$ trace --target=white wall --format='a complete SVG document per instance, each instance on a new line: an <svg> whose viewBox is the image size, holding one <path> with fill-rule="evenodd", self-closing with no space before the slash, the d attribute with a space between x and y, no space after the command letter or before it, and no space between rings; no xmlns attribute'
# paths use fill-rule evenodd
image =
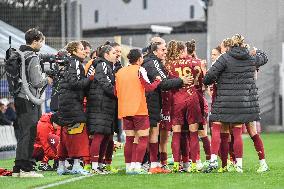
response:
<svg viewBox="0 0 284 189"><path fill-rule="evenodd" d="M147 0L147 9L143 9L143 0L132 0L128 3L126 3L122 0L80 0L82 7L83 26L83 30L94 29L109 27L118 27L143 25L156 24L164 24L181 22L190 21L190 5L194 5L195 9L195 18L192 20L199 20L204 21L205 17L204 16L203 3L199 0ZM99 20L96 24L95 21L94 14L95 10L99 10Z"/></svg>
<svg viewBox="0 0 284 189"><path fill-rule="evenodd" d="M244 35L247 43L258 48L263 50L267 53L269 61L265 66L261 67L258 73L258 78L257 82L259 89L261 111L263 112L272 113L268 116L264 117L264 115L262 120L270 124L273 123L273 120L278 120L277 115L279 112L279 85L280 77L277 71L278 67L277 67L281 62L281 45L284 40L284 0L273 0L269 1L265 0L239 0L235 1L229 0L213 0L213 5L209 7L208 16L208 51L217 46L223 39L231 36L237 33ZM267 111L272 104L275 110Z"/></svg>
<svg viewBox="0 0 284 189"><path fill-rule="evenodd" d="M263 49L269 54L270 63L275 64L281 62L281 43L284 39L284 0L278 0L269 1L265 0L240 0L236 1L228 0L213 0L213 6L209 7L208 25L209 49L211 49L221 42L225 38L229 37L236 33L240 33L245 36L248 43L261 49Z"/></svg>

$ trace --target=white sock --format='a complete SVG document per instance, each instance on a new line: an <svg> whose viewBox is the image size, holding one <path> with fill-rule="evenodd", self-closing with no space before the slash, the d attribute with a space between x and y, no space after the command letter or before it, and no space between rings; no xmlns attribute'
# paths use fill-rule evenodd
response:
<svg viewBox="0 0 284 189"><path fill-rule="evenodd" d="M136 162L135 165L135 169L141 169L141 163L140 162Z"/></svg>
<svg viewBox="0 0 284 189"><path fill-rule="evenodd" d="M80 167L80 159L74 159L74 162L73 167Z"/></svg>
<svg viewBox="0 0 284 189"><path fill-rule="evenodd" d="M266 163L265 159L261 159L263 160L259 160L260 165L266 165Z"/></svg>
<svg viewBox="0 0 284 189"><path fill-rule="evenodd" d="M71 165L66 159L65 162L65 167L70 167Z"/></svg>
<svg viewBox="0 0 284 189"><path fill-rule="evenodd" d="M131 163L126 163L126 170L130 169L131 165Z"/></svg>
<svg viewBox="0 0 284 189"><path fill-rule="evenodd" d="M130 169L135 169L136 165L136 163L135 162L131 162L130 167Z"/></svg>
<svg viewBox="0 0 284 189"><path fill-rule="evenodd" d="M63 161L59 161L58 169L59 168L65 168L65 160Z"/></svg>
<svg viewBox="0 0 284 189"><path fill-rule="evenodd" d="M242 158L236 158L236 165L241 168L242 168Z"/></svg>
<svg viewBox="0 0 284 189"><path fill-rule="evenodd" d="M97 170L98 168L98 162L92 162L92 168L93 170Z"/></svg>
<svg viewBox="0 0 284 189"><path fill-rule="evenodd" d="M200 159L198 160L196 160L196 162L197 164L202 163Z"/></svg>
<svg viewBox="0 0 284 189"><path fill-rule="evenodd" d="M211 162L215 161L216 160L217 162L217 158L218 156L214 154L211 154Z"/></svg>
<svg viewBox="0 0 284 189"><path fill-rule="evenodd" d="M98 163L98 165L101 169L103 166L103 164L102 163Z"/></svg>
<svg viewBox="0 0 284 189"><path fill-rule="evenodd" d="M150 168L156 168L158 166L157 162L151 162Z"/></svg>
<svg viewBox="0 0 284 189"><path fill-rule="evenodd" d="M162 165L160 162L159 162L157 162L157 167L160 167L161 169Z"/></svg>

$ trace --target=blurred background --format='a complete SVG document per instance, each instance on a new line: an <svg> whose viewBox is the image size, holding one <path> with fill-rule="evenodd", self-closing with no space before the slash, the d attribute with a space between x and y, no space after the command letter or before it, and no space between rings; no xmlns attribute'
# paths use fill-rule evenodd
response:
<svg viewBox="0 0 284 189"><path fill-rule="evenodd" d="M197 54L199 58L206 59L210 67L210 57L211 49L219 45L222 40L236 33L244 35L248 44L252 47L256 47L268 53L269 63L262 67L258 75L258 84L262 117L261 124L265 130L283 130L283 121L282 82L284 54L284 0L278 0L269 1L263 0L240 0L236 1L226 0L103 0L0 0L0 72L1 76L0 85L0 99L5 98L10 99L6 78L3 76L5 52L9 47L9 36L12 36L12 47L16 48L25 43L24 32L32 27L38 27L46 37L46 44L42 52L54 53L66 45L69 41L81 39L88 40L94 49L108 40L119 42L122 46L124 57L128 49L134 47L144 48L153 36L161 36L167 41L172 39L185 41L195 39L197 43ZM43 111L48 111L50 92L49 88L46 93L46 101Z"/></svg>

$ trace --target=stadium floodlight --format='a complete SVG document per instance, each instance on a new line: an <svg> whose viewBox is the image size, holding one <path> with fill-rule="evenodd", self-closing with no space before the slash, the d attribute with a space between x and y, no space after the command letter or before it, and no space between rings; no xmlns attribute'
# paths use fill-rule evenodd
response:
<svg viewBox="0 0 284 189"><path fill-rule="evenodd" d="M173 28L171 27L166 26L154 25L149 26L151 27L152 32L156 33L160 33L169 34L172 32Z"/></svg>

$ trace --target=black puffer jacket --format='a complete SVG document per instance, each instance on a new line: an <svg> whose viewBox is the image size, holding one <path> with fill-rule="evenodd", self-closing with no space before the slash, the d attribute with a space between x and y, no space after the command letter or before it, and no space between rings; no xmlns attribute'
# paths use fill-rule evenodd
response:
<svg viewBox="0 0 284 189"><path fill-rule="evenodd" d="M258 50L256 56L251 56L247 48L241 47L234 47L226 53L220 56L207 73L204 78L204 84L209 85L216 82L217 88L216 98L212 107L210 118L210 121L216 121L232 123L243 123L260 120L260 110L258 100L258 90L256 86L255 74L257 69L269 61L264 53Z"/></svg>
<svg viewBox="0 0 284 189"><path fill-rule="evenodd" d="M114 132L117 133L117 134L122 132L122 128L120 126L119 128L118 122L119 124L118 115L118 101L116 98L116 108L115 113L114 128ZM115 75L122 67L123 67L120 61L119 61L114 64L114 68L113 71Z"/></svg>
<svg viewBox="0 0 284 189"><path fill-rule="evenodd" d="M67 66L64 72L63 76L59 82L60 89L59 90L59 95L58 100L59 104L58 115L60 122L63 126L71 125L77 123L86 123L86 116L83 110L83 99L85 95L85 89L88 88L90 82L89 78L86 78L84 74L84 69L80 60L76 57L71 57L70 61L70 65Z"/></svg>
<svg viewBox="0 0 284 189"><path fill-rule="evenodd" d="M156 126L157 124L161 119L161 113L162 103L161 90L167 90L174 89L182 87L183 83L182 79L179 78L169 79L168 78L166 70L160 59L157 58L154 54L150 54L147 58L144 59L144 63L142 65L146 70L147 71L147 75L151 83L155 80L158 75L162 78L162 82L159 84L158 88L153 91L146 94L147 99L147 103L149 114L150 122L151 126Z"/></svg>
<svg viewBox="0 0 284 189"><path fill-rule="evenodd" d="M95 70L95 80L91 82L89 92L87 99L87 123L90 134L96 133L107 134L113 134L114 129L114 125L116 105L116 98L114 95L114 84L115 80L113 70L113 64L102 58L97 58L93 63Z"/></svg>

